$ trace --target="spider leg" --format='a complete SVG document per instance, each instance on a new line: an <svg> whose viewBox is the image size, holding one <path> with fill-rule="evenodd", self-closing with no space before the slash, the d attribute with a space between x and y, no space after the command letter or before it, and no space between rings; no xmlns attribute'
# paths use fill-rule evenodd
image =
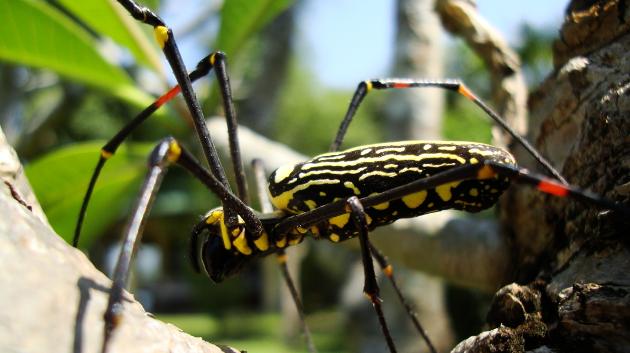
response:
<svg viewBox="0 0 630 353"><path fill-rule="evenodd" d="M113 156L119 147L136 128L148 118L158 109L178 94L181 90L179 85L176 85L148 106L128 123L113 137L102 147L99 159L90 179L86 192L83 199L74 233L73 242L74 247L78 246L81 231L88 205L101 171L107 160ZM210 55L199 61L195 70L188 75L192 83L202 77L206 76L212 68L209 61Z"/></svg>
<svg viewBox="0 0 630 353"><path fill-rule="evenodd" d="M308 351L312 353L317 352L311 333L306 321L303 304L299 294L289 271L287 264L287 256L285 250L282 249L276 253L277 261L280 267L280 271L293 300L299 317ZM266 176L264 171L264 167L261 160L257 159L251 162L254 170L258 193L258 197L261 207L261 211L264 213L269 213L273 211L273 207L266 192Z"/></svg>
<svg viewBox="0 0 630 353"><path fill-rule="evenodd" d="M212 139L207 128L203 113L192 87L191 82L187 74L175 39L171 29L166 26L162 19L149 9L138 5L132 0L117 0L136 20L154 27L154 34L172 70L181 89L182 94L191 114L193 122L205 156L211 171L225 186L229 187L228 181ZM225 62L221 59L225 54L218 52L210 56L211 63L220 69L217 75L224 100L224 108L226 112L228 124L234 125L230 130L230 143L238 143L235 125L235 112L231 100L231 94L229 90L229 81L225 72ZM225 207L227 227L232 230L238 227L237 211L229 207ZM235 169L239 186L239 192L246 196L246 189L239 155L233 162L238 163ZM233 156L238 153L238 148L232 146Z"/></svg>
<svg viewBox="0 0 630 353"><path fill-rule="evenodd" d="M370 248L368 236L369 232L365 212L363 206L358 198L354 196L344 201L350 213L355 225L359 232L359 239L365 278L363 292L371 302L376 312L382 332L386 340L389 349L391 353L396 353L396 348L392 338L382 310L381 300L379 296L379 289L373 265L372 256Z"/></svg>
<svg viewBox="0 0 630 353"><path fill-rule="evenodd" d="M126 125L111 139L101 148L101 154L92 175L80 209L73 239L73 246L77 248L82 226L89 202L97 180L105 163L116 151L119 146L130 134L137 127L160 107L181 92L191 113L199 139L212 172L225 186L229 188L227 178L208 130L201 110L191 85L195 80L207 75L214 67L222 96L228 130L230 149L239 197L248 204L248 196L243 165L238 141L236 117L227 70L225 54L221 52L215 52L202 59L198 64L195 70L188 75L183 64L172 31L166 27L162 20L149 9L138 5L130 0L119 0L120 4L137 20L151 25L155 28L156 36L179 83L146 108ZM226 223L230 229L236 228L237 222L237 211L224 204L226 215Z"/></svg>
<svg viewBox="0 0 630 353"><path fill-rule="evenodd" d="M506 121L502 118L460 81L456 80L419 80L399 78L391 79L376 79L364 81L359 83L352 98L345 116L340 125L337 134L330 147L330 151L337 151L343 141L348 127L354 116L359 106L367 94L374 89L382 90L387 89L399 89L433 87L453 91L458 93L470 100L485 112L492 120L506 131L528 151L536 161L540 163L547 171L551 175L565 184L567 183L560 173L543 157L540 154L532 145L508 125Z"/></svg>
<svg viewBox="0 0 630 353"><path fill-rule="evenodd" d="M376 260L385 275L390 281L396 293L400 303L403 305L413 324L416 329L421 335L432 353L437 353L436 349L419 320L413 308L409 302L404 296L395 278L393 267L388 261L386 256L370 242L368 242L373 258Z"/></svg>
<svg viewBox="0 0 630 353"><path fill-rule="evenodd" d="M248 207L234 195L212 174L200 165L198 161L173 138L165 138L153 150L149 158L149 171L143 183L140 193L132 210L130 219L125 229L122 248L115 267L112 286L105 315L105 328L102 352L107 352L113 332L120 322L122 313L123 290L127 282L131 262L140 242L144 226L163 178L167 171L169 166L175 163L183 167L221 198L229 204L236 205L233 207ZM262 233L262 226L256 217L249 222L257 223L260 229L248 229L253 233Z"/></svg>

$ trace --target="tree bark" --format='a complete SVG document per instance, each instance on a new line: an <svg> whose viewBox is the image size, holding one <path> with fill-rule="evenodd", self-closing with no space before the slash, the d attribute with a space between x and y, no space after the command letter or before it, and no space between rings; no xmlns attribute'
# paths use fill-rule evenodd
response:
<svg viewBox="0 0 630 353"><path fill-rule="evenodd" d="M498 350L510 352L536 351L575 352L630 352L630 250L629 246L630 224L622 215L573 201L545 196L531 189L512 188L501 205L502 231L511 243L510 255L516 273L512 279L518 283L498 291L488 319L493 330L476 337L476 344L466 347L472 352ZM629 1L615 1L573 2L570 6L558 39L554 45L555 70L537 90L530 95L530 134L537 147L571 183L627 205L630 197L630 92L630 66ZM514 151L519 162L527 158L522 151Z"/></svg>
<svg viewBox="0 0 630 353"><path fill-rule="evenodd" d="M84 254L65 243L50 227L27 182L17 156L0 130L0 212L0 306L0 351L32 353L47 352L70 352L77 353L100 352L103 335L103 316L107 302L111 281L94 267ZM216 346L186 334L174 326L152 318L129 293L125 293L124 309L121 324L114 333L111 352L213 352L217 353L239 352L229 347Z"/></svg>

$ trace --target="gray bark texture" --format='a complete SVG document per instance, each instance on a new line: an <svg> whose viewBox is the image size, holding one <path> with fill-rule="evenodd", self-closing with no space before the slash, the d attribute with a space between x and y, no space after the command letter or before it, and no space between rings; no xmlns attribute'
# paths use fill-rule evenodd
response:
<svg viewBox="0 0 630 353"><path fill-rule="evenodd" d="M453 351L482 352L498 351L507 352L630 352L630 224L622 216L577 202L545 196L529 188L512 188L501 204L502 232L510 241L511 268L515 274L510 280L517 282L498 291L488 317L491 330L461 343ZM555 70L539 88L530 95L530 138L542 152L569 182L627 205L630 195L630 60L627 54L630 49L630 1L574 1L570 4L558 39L554 45ZM528 157L521 151L513 151L521 164Z"/></svg>
<svg viewBox="0 0 630 353"><path fill-rule="evenodd" d="M15 152L6 142L4 135L0 129L0 240L0 352L17 353L69 352L76 353L100 352L103 333L103 318L111 282L104 274L98 271L83 253L65 243L50 227L29 186ZM131 352L198 352L214 353L239 352L231 348L213 345L183 332L176 327L152 318L129 293L125 293L124 309L121 324L114 334L111 351L120 353Z"/></svg>

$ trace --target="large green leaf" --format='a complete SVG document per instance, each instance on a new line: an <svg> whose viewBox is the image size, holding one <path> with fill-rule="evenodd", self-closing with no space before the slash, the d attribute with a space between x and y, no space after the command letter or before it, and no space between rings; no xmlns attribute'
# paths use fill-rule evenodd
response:
<svg viewBox="0 0 630 353"><path fill-rule="evenodd" d="M129 49L137 61L147 66L156 71L162 71L162 65L160 59L160 53L157 45L143 30L140 23L132 18L115 0L85 0L81 1L71 0L58 0L58 2L97 32L102 35L106 35L121 45Z"/></svg>
<svg viewBox="0 0 630 353"><path fill-rule="evenodd" d="M294 0L229 0L224 2L221 13L221 23L216 44L216 48L225 52L230 56L234 56L243 45L249 37L291 4Z"/></svg>
<svg viewBox="0 0 630 353"><path fill-rule="evenodd" d="M98 52L96 44L84 30L58 11L42 1L26 0L0 0L0 59L40 68L50 69L68 78L96 87L137 106L144 106L150 103L151 98L135 87L134 83L124 71L118 67L107 62Z"/></svg>
<svg viewBox="0 0 630 353"><path fill-rule="evenodd" d="M80 206L92 173L98 159L100 149L105 142L100 141L72 145L52 152L28 165L25 170L36 194L53 227L66 241L71 242ZM139 183L146 172L146 158L153 144L134 144L122 146L106 164L97 183L89 206L82 233L81 246L86 248L101 233L107 225L118 219L138 192Z"/></svg>

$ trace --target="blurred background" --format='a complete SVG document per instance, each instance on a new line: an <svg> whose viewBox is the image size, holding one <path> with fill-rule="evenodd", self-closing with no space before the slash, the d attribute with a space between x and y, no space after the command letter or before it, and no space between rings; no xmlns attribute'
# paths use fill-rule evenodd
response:
<svg viewBox="0 0 630 353"><path fill-rule="evenodd" d="M433 0L368 1L254 0L200 1L147 0L142 3L153 9L172 27L188 69L213 49L227 52L232 86L240 123L309 157L327 151L356 85L362 80L379 77L460 78L483 98L490 98L488 78L483 64L464 43L447 35L433 11ZM175 82L148 28L133 21L111 0L72 1L0 0L0 125L22 159L31 183L54 229L69 242L72 236L80 203L103 143ZM130 288L150 312L192 334L253 352L305 350L288 299L280 290L273 259L266 259L246 269L240 276L217 285L192 271L187 260L188 235L195 222L209 209L218 205L217 199L183 171L173 168L168 174L151 215L135 265ZM309 322L320 352L379 352L385 349L371 308L361 295L362 280L356 249L307 240L299 252L300 266L295 266ZM107 274L115 262L121 230L144 173L147 153L162 136L173 135L194 151L199 150L185 105L178 98L141 126L106 165L88 210L80 246ZM377 92L365 99L343 145L347 147L391 140L431 138L491 142L490 123L478 109L461 97L434 90L417 90L413 92ZM520 55L528 86L534 87L552 70L550 45L562 20L565 3L544 1L514 2L490 0L477 2L478 9ZM438 298L441 310L417 310L435 342L442 350L481 330L492 293L446 284L433 277L417 280L413 271L401 272L401 284L424 288L421 295ZM206 116L221 115L214 78L210 77L194 84ZM411 350L427 350L419 338L403 327L405 318L388 313L393 318L396 338ZM391 293L385 292L386 310L397 305ZM486 212L480 217L491 218L494 212Z"/></svg>

